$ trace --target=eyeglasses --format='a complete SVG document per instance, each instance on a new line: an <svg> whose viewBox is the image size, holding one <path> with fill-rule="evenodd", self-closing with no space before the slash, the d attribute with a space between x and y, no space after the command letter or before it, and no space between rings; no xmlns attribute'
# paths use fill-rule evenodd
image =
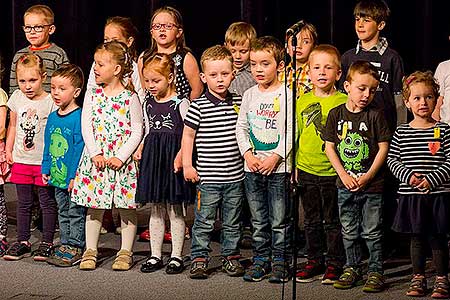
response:
<svg viewBox="0 0 450 300"><path fill-rule="evenodd" d="M43 31L45 27L54 25L52 24L45 24L45 25L27 26L22 26L24 32L26 33L30 33L32 31L39 33Z"/></svg>
<svg viewBox="0 0 450 300"><path fill-rule="evenodd" d="M155 23L151 25L151 29L154 30L160 30L162 28L166 30L170 30L174 28L174 27L177 28L179 27L175 24L173 23L166 23L168 24L160 23Z"/></svg>

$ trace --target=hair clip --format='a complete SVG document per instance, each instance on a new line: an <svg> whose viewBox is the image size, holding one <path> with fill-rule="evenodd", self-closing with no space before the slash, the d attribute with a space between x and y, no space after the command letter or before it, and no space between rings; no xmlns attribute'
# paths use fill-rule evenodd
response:
<svg viewBox="0 0 450 300"><path fill-rule="evenodd" d="M410 76L410 77L405 80L407 81L405 81L408 86L412 83L411 82L415 80L417 78L414 76Z"/></svg>

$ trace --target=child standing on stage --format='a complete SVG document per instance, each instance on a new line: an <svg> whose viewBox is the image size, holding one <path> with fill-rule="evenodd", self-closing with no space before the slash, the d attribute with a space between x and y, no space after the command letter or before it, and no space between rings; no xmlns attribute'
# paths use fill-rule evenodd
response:
<svg viewBox="0 0 450 300"><path fill-rule="evenodd" d="M81 259L81 255L85 245L85 224L86 208L78 205L71 201L70 194L73 188L75 175L80 157L84 147L81 130L81 109L76 103L76 99L80 94L84 82L82 70L77 66L72 64L65 64L54 72L51 82L51 94L55 104L60 108L49 116L45 130L44 145L44 151L42 163L42 174L43 182L55 187L55 198L57 202L61 245L47 261L47 263L63 267L69 267L78 263Z"/></svg>
<svg viewBox="0 0 450 300"><path fill-rule="evenodd" d="M144 51L140 56L139 61L139 70L142 70L143 63L149 57L156 53L164 53L170 55L174 61L176 70L176 74L175 83L177 95L181 98L185 98L193 100L199 97L203 90L203 85L200 79L198 64L195 58L185 44L183 22L180 12L174 8L169 6L165 6L158 9L154 12L150 23L151 43L150 48ZM144 80L142 71L140 71L142 85L144 85Z"/></svg>
<svg viewBox="0 0 450 300"><path fill-rule="evenodd" d="M4 191L4 183L9 180L10 172L10 167L6 160L5 143L6 130L7 106L8 97L5 91L0 88L0 258L4 255L7 249L8 245L6 238L7 232L7 212L5 196ZM0 54L0 83L1 83L4 71L2 58Z"/></svg>
<svg viewBox="0 0 450 300"><path fill-rule="evenodd" d="M183 129L183 120L189 106L189 100L177 98L175 84L175 64L169 55L157 53L144 62L143 76L145 88L149 93L144 101L145 135L143 142L136 153L135 158L140 159L140 174L138 182L137 201L141 203L152 203L149 225L151 236L150 241L151 255L141 267L141 271L146 273L157 271L163 267L162 250L165 228L165 222L164 218L167 210L170 221L172 240L172 253L166 268L166 273L171 274L181 273L184 268L182 257L182 253L185 235L185 223L183 214L186 204L192 201L194 196L193 191L183 177L181 159L181 140Z"/></svg>
<svg viewBox="0 0 450 300"><path fill-rule="evenodd" d="M33 202L33 190L36 186L39 197L39 202L42 210L43 224L42 241L39 247L33 254L34 261L44 261L51 255L57 215L57 205L54 198L54 188L48 186L42 181L41 168L44 144L44 131L49 114L56 108L50 94L44 91L43 86L46 76L43 60L37 54L24 54L18 59L16 67L16 75L19 87L13 94L8 102L8 106L10 110L10 120L6 144L6 158L8 163L12 164L11 177L11 182L16 184L17 196L17 242L10 247L3 258L7 260L18 260L31 253L30 234L31 210Z"/></svg>
<svg viewBox="0 0 450 300"><path fill-rule="evenodd" d="M392 227L394 231L411 234L411 257L413 268L413 277L407 292L407 296L424 296L427 291L427 282L425 276L425 267L427 247L431 247L434 265L437 274L431 298L449 298L448 270L449 256L449 250L447 242L447 235L450 230L450 126L445 123L439 122L432 118L432 114L439 96L439 87L431 72L417 72L413 73L403 81L403 96L406 107L412 112L414 119L408 124L400 125L396 130L392 140L387 162L394 175L400 180L398 209Z"/></svg>
<svg viewBox="0 0 450 300"><path fill-rule="evenodd" d="M83 255L80 265L80 270L92 270L96 268L98 242L103 216L105 209L111 209L113 205L118 209L121 217L122 239L121 247L112 266L113 270L129 270L133 264L132 250L136 232L137 217L136 212L135 195L137 184L137 168L131 157L141 141L143 121L142 110L138 97L130 84L124 86L122 80L132 72L132 59L125 44L113 41L98 46L94 55L95 63L94 69L96 82L99 86L87 92L85 97L82 116L82 132L85 146L77 172L72 193L72 201L80 205L88 207L86 226L86 250Z"/></svg>

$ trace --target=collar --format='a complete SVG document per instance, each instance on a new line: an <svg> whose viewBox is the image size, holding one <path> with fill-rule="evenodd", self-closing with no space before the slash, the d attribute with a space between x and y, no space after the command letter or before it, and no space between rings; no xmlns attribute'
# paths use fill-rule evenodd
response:
<svg viewBox="0 0 450 300"><path fill-rule="evenodd" d="M50 43L46 45L41 47L34 47L30 45L29 48L32 51L39 51L47 49L51 47L52 45L52 43Z"/></svg>
<svg viewBox="0 0 450 300"><path fill-rule="evenodd" d="M370 49L365 49L362 47L362 43L361 40L358 40L358 42L355 53L358 54L360 50L367 51L371 51L378 52L382 56L388 47L388 43L386 38L382 37L381 36L377 44L375 45Z"/></svg>
<svg viewBox="0 0 450 300"><path fill-rule="evenodd" d="M208 88L205 93L205 97L211 102L215 105L219 105L223 103L225 103L231 105L232 103L232 94L229 92L227 92L227 96L226 96L225 100L222 100L213 95L209 90Z"/></svg>
<svg viewBox="0 0 450 300"><path fill-rule="evenodd" d="M236 71L236 75L237 75L243 72L250 72L251 74L251 70L250 63L248 63L243 67L241 68Z"/></svg>

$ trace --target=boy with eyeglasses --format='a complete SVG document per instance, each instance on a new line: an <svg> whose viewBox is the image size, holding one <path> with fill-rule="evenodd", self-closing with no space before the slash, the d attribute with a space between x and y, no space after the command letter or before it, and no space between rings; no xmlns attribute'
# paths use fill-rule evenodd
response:
<svg viewBox="0 0 450 300"><path fill-rule="evenodd" d="M66 52L55 44L49 41L50 36L54 33L56 28L54 24L54 14L50 7L43 5L34 5L27 9L24 14L24 26L21 26L30 45L16 52L12 63L10 77L10 85L9 94L11 95L18 87L16 76L16 65L17 61L23 54L32 52L38 54L43 60L47 75L46 79L43 85L45 91L50 93L50 84L52 73L62 65L69 62Z"/></svg>

